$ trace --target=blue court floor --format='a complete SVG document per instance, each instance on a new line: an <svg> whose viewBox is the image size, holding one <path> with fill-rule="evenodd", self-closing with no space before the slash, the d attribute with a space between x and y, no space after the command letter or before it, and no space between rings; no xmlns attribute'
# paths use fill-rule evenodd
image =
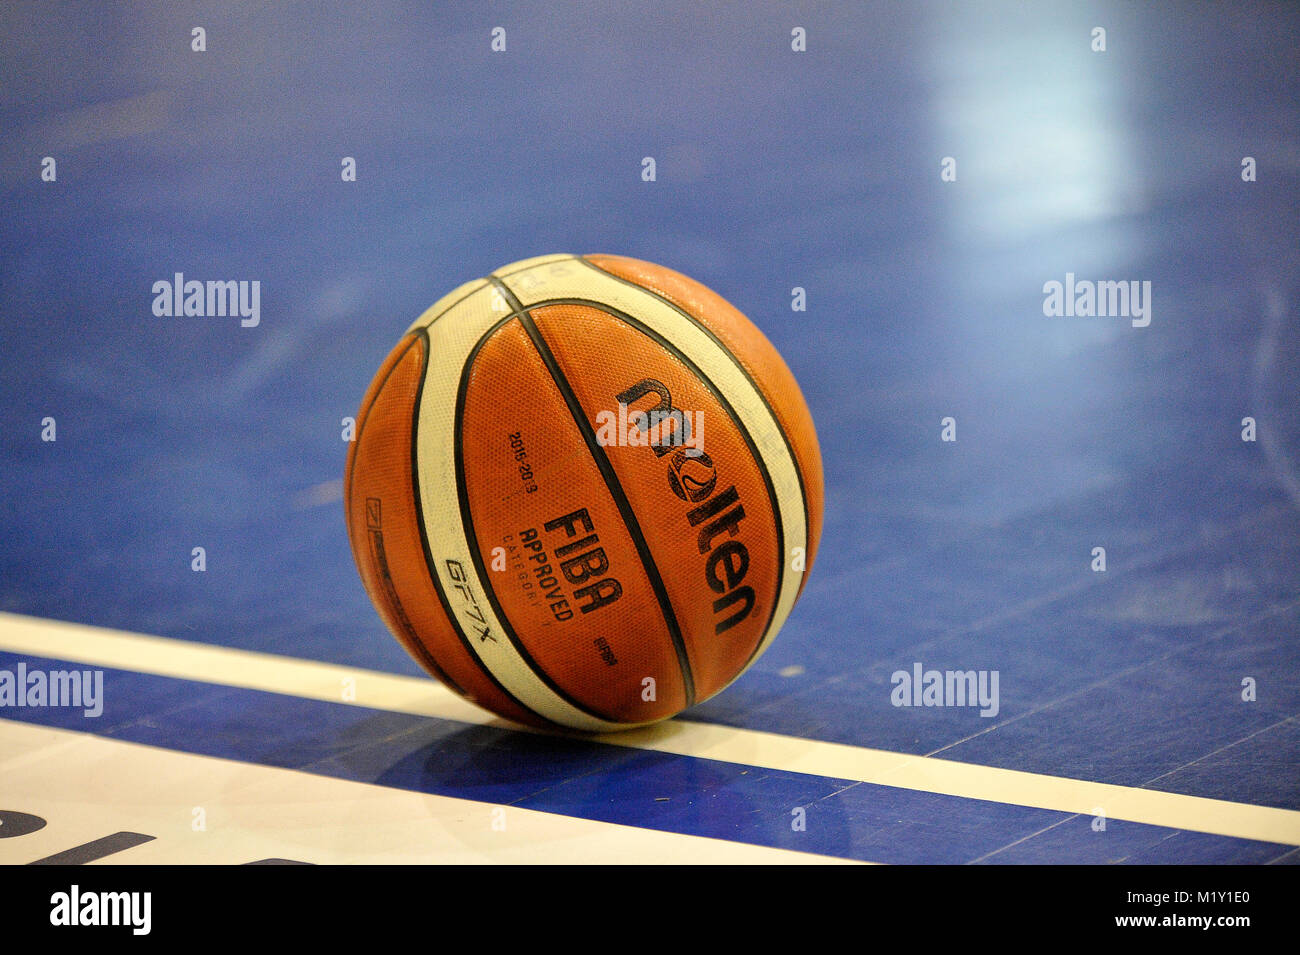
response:
<svg viewBox="0 0 1300 955"><path fill-rule="evenodd" d="M412 4L382 1L357 12L310 4L8 3L0 18L0 671L101 668L103 713L0 701L0 810L45 818L46 831L0 841L0 862L25 862L126 828L152 837L116 860L383 861L420 844L423 861L546 861L561 843L577 858L922 863L1295 863L1300 860L1300 50L1300 9L1284 4ZM749 315L787 359L812 409L826 468L825 536L803 595L773 647L733 686L662 729L620 741L558 738L520 730L458 705L389 636L357 578L342 517L343 428L384 357L416 315L453 287L517 259L553 252L611 252L659 262L708 284ZM175 276L261 283L256 318L155 315L153 283ZM896 673L996 672L997 706L897 706ZM215 827L202 849L171 829L199 799ZM490 842L494 808L522 818L508 847ZM153 802L137 785L141 771L175 783Z"/></svg>

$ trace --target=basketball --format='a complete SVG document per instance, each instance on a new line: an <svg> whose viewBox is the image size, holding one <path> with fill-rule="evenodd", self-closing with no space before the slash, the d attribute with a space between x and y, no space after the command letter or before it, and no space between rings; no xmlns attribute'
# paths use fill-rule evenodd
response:
<svg viewBox="0 0 1300 955"><path fill-rule="evenodd" d="M495 714L525 725L603 733L661 721L717 694L759 659L789 615L812 568L822 524L823 476L817 437L803 394L776 349L741 312L708 288L671 269L614 255L551 255L519 261L455 289L424 312L386 358L364 396L347 460L344 497L348 535L362 581L385 624L424 669L451 689Z"/></svg>

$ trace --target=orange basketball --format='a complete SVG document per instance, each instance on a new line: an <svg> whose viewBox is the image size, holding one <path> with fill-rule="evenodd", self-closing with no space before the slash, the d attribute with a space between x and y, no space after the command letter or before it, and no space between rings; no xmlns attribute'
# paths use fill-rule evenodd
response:
<svg viewBox="0 0 1300 955"><path fill-rule="evenodd" d="M767 339L734 307L703 285L664 267L625 257L552 255L517 262L454 290L419 317L383 364L364 397L347 463L345 509L352 550L365 586L386 624L427 671L469 700L520 724L605 732L662 720L718 693L757 659L785 621L811 568L821 529L823 482L818 444L808 408L790 371Z"/></svg>

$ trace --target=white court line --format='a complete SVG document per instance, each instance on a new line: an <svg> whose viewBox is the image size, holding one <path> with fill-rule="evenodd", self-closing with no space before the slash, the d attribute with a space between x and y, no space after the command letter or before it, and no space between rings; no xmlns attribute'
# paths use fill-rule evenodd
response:
<svg viewBox="0 0 1300 955"><path fill-rule="evenodd" d="M523 808L411 791L280 768L192 754L0 719L0 785L6 808L40 816L48 824L35 832L0 840L0 865L30 863L124 830L152 836L152 840L103 858L103 864L242 864L270 858L324 864L632 863L643 864L841 864L854 862L814 854L585 819Z"/></svg>
<svg viewBox="0 0 1300 955"><path fill-rule="evenodd" d="M1103 811L1108 818L1205 833L1300 846L1300 812L1282 809L1005 769L673 719L657 726L593 738L603 743L912 790L1085 815ZM0 650L222 685L469 723L520 729L479 709L433 681L256 652L115 631L85 625L0 613ZM349 686L355 691L355 699L344 699Z"/></svg>

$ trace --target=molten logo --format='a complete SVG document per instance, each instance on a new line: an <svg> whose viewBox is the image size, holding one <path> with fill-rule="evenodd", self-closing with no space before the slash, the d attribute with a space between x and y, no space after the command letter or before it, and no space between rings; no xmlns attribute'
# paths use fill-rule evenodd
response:
<svg viewBox="0 0 1300 955"><path fill-rule="evenodd" d="M682 500L697 503L707 498L712 492L716 484L717 476L712 462L708 455L701 452L693 454L680 450L672 456L668 475L670 487L675 495Z"/></svg>
<svg viewBox="0 0 1300 955"><path fill-rule="evenodd" d="M715 634L721 634L747 618L756 602L753 588L743 583L749 567L749 552L738 536L745 513L734 484L716 495L717 475L713 461L698 447L686 449L678 447L669 462L667 476L669 487L677 498L695 505L686 513L690 526L698 529L697 542L699 553L707 556L703 565L706 582L713 592L721 595L713 603ZM643 379L616 396L620 406L627 406L651 393L658 398L658 404L648 412L659 420L688 421L683 412L673 407L670 391L663 383L653 379ZM667 444L650 445L660 459L674 448Z"/></svg>

